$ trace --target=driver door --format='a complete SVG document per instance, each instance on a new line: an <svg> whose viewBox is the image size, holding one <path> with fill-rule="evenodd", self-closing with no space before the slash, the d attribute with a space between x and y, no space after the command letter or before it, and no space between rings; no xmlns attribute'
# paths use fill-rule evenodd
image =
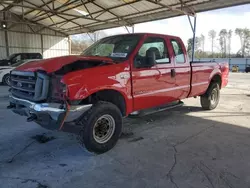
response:
<svg viewBox="0 0 250 188"><path fill-rule="evenodd" d="M171 88L174 87L174 78L171 78L171 68L173 65L170 59L169 55L166 41L164 37L147 37L135 57L132 69L132 83L133 91L134 107L134 111L150 108L164 104L172 100L173 96L173 91L171 91ZM154 50L155 55L156 59L156 64L151 67L144 66L147 57L146 56L148 50Z"/></svg>

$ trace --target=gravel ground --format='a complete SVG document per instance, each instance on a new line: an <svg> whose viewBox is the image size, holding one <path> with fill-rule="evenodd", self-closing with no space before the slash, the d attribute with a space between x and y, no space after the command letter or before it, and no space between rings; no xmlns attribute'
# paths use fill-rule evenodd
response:
<svg viewBox="0 0 250 188"><path fill-rule="evenodd" d="M105 187L109 188L114 187L126 188L131 187L138 187L197 188L227 188L241 188L250 187L250 122L250 74L239 73L230 75L230 82L227 88L222 90L220 103L217 109L213 111L202 111L198 99L190 99L184 100L186 106L179 108L135 119L124 119L124 134L114 149L102 155L96 155L90 154L78 144L75 136L67 133L49 131L41 128L34 123L27 123L24 117L20 117L5 109L7 102L5 97L0 97L0 188L44 188L48 187L52 188ZM37 136L44 134L52 140L44 140ZM0 93L7 88L0 86Z"/></svg>

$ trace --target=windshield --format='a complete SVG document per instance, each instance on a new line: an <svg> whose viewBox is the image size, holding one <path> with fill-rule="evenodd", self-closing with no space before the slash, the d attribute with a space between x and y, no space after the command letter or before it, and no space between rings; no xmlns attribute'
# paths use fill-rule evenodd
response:
<svg viewBox="0 0 250 188"><path fill-rule="evenodd" d="M6 59L10 60L14 58L17 54L13 54L11 55Z"/></svg>
<svg viewBox="0 0 250 188"><path fill-rule="evenodd" d="M120 35L118 36L113 36L102 39L85 50L81 55L88 56L97 56L108 57L114 60L118 61L122 61L128 58L128 57L133 50L136 46L141 36L137 35Z"/></svg>

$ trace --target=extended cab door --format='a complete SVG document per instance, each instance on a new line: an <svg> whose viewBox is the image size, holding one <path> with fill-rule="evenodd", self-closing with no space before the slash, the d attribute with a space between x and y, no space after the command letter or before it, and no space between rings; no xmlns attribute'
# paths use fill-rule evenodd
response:
<svg viewBox="0 0 250 188"><path fill-rule="evenodd" d="M174 71L175 77L175 99L177 100L186 98L188 95L190 90L191 70L190 63L188 59L184 44L183 43L180 38L179 38L175 37L177 38L172 38L170 39L171 47L172 45L171 51L174 61L175 67Z"/></svg>
<svg viewBox="0 0 250 188"><path fill-rule="evenodd" d="M174 78L171 77L171 69L174 66L170 59L165 37L161 37L147 36L139 50L135 56L132 68L132 83L133 89L134 107L134 111L149 108L163 104L173 101L174 94L172 90L174 86ZM156 60L156 64L151 67L147 67L146 55L151 49L155 54Z"/></svg>

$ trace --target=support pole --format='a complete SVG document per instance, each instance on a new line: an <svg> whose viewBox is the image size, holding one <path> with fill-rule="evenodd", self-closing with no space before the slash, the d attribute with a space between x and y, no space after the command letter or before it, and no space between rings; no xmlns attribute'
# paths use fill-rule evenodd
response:
<svg viewBox="0 0 250 188"><path fill-rule="evenodd" d="M71 51L71 38L72 37L68 36L68 46L69 50L69 54L70 56L72 52Z"/></svg>
<svg viewBox="0 0 250 188"><path fill-rule="evenodd" d="M95 41L89 33L87 33L88 37L90 38L92 42L96 42Z"/></svg>
<svg viewBox="0 0 250 188"><path fill-rule="evenodd" d="M44 56L43 52L44 54L44 47L43 43L44 45L43 39L43 35L41 33L40 37L41 35L41 50L42 56Z"/></svg>
<svg viewBox="0 0 250 188"><path fill-rule="evenodd" d="M9 47L8 32L8 24L6 21L6 28L4 29L5 39L5 45L6 51L6 55L8 58L10 54L9 53ZM5 21L6 19L6 12L3 12L3 15Z"/></svg>
<svg viewBox="0 0 250 188"><path fill-rule="evenodd" d="M196 15L194 18L193 34L193 40L192 53L192 63L194 60L195 50L194 52L195 48L196 36Z"/></svg>
<svg viewBox="0 0 250 188"><path fill-rule="evenodd" d="M197 17L198 16L194 15L194 23L192 24L190 16L188 14L188 19L193 33L192 48L192 53L191 62L195 61L194 60L195 50L196 34L196 21Z"/></svg>
<svg viewBox="0 0 250 188"><path fill-rule="evenodd" d="M127 26L124 26L128 33L130 33L130 32Z"/></svg>

